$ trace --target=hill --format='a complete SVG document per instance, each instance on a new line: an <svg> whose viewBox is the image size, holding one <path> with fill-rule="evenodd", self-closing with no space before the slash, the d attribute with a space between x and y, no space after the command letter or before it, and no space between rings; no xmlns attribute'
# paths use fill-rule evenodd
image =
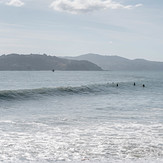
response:
<svg viewBox="0 0 163 163"><path fill-rule="evenodd" d="M82 61L65 59L54 56L47 56L46 54L42 55L34 54L26 55L14 54L10 54L8 55L4 55L0 56L0 70L18 71L37 70L50 70L55 69L53 70L79 71L101 71L102 69L98 66L95 64L88 61Z"/></svg>
<svg viewBox="0 0 163 163"><path fill-rule="evenodd" d="M142 59L138 59L132 60L128 59L118 56L107 56L95 54L90 54L92 53L88 54L87 54L75 57L68 57L69 59L82 60L86 60L96 64L102 68L104 70L123 70L127 71L130 70L134 71L141 70L163 70L163 62L160 62L150 61Z"/></svg>

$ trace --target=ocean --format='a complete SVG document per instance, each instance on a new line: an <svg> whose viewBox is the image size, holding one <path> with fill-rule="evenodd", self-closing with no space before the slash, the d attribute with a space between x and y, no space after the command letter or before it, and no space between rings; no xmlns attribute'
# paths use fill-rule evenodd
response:
<svg viewBox="0 0 163 163"><path fill-rule="evenodd" d="M0 71L0 162L3 163L39 163L51 163L55 162L64 163L79 163L83 162L88 163L163 163L163 72L141 71L132 72L100 71L57 71L53 72L49 71Z"/></svg>

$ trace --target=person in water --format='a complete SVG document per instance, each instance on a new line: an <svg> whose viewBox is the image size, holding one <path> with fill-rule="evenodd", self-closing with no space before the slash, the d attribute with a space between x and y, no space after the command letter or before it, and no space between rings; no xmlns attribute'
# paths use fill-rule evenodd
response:
<svg viewBox="0 0 163 163"><path fill-rule="evenodd" d="M143 86L144 87L145 87L144 83Z"/></svg>
<svg viewBox="0 0 163 163"><path fill-rule="evenodd" d="M134 81L134 87L136 85Z"/></svg>
<svg viewBox="0 0 163 163"><path fill-rule="evenodd" d="M116 86L118 87L118 83Z"/></svg>

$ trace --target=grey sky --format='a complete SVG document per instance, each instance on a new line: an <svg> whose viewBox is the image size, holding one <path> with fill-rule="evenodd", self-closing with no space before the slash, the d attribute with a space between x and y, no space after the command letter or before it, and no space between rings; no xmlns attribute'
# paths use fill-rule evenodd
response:
<svg viewBox="0 0 163 163"><path fill-rule="evenodd" d="M5 0L0 0L0 54L19 53L27 54L30 53L37 53L41 54L45 53L58 56L71 56L89 53L95 53L107 55L117 55L132 59L135 58L143 58L151 60L163 61L163 0L158 0L156 1L150 0L76 0Z"/></svg>

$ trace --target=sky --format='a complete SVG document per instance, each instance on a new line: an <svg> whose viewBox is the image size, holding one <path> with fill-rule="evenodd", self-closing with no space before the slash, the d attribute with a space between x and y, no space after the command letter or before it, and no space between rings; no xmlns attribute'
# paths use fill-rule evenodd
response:
<svg viewBox="0 0 163 163"><path fill-rule="evenodd" d="M104 55L116 55L131 59L142 58L149 60L159 61L163 61L163 0L0 0L0 55L13 53L26 54L44 54L59 56L76 56L89 53L92 53Z"/></svg>

